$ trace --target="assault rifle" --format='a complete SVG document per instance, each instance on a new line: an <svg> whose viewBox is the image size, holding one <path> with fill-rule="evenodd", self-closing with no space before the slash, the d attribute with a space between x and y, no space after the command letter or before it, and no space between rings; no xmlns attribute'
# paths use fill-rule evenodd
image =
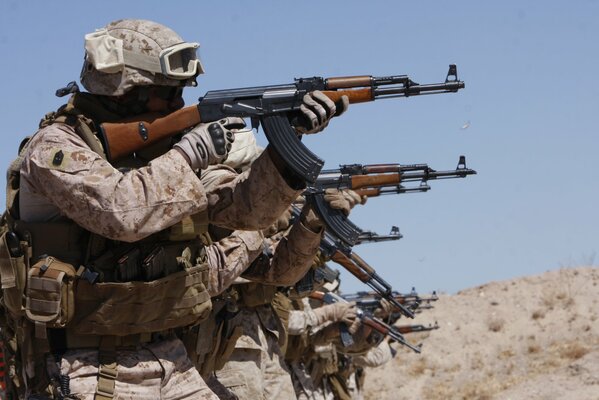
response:
<svg viewBox="0 0 599 400"><path fill-rule="evenodd" d="M299 78L290 84L262 86L210 91L200 98L198 104L180 109L170 114L150 113L118 122L101 124L99 128L109 160L117 160L167 138L175 135L202 122L214 121L227 117L251 118L253 127L257 127L261 124L268 141L294 172L310 183L314 183L325 162L302 144L290 122L297 123L300 114L299 109L305 94L318 90L322 92L334 102L339 102L342 96L347 96L351 104L371 101L384 98L407 97L419 95L455 92L465 87L464 81L458 81L456 65L451 64L444 83L420 84L413 81L406 75L399 75L378 77L366 76L354 76L325 78L319 77Z"/></svg>
<svg viewBox="0 0 599 400"><path fill-rule="evenodd" d="M432 308L431 302L437 301L438 297L435 290L429 297L421 297L413 287L411 292L403 294L395 291L392 292L392 296L401 304L405 306L409 309L417 313L424 309ZM380 303L382 297L376 292L361 291L353 294L342 295L342 297L348 301L356 303L360 308L373 312L377 309L382 307ZM389 316L389 320L394 321L398 319L400 315L393 313Z"/></svg>
<svg viewBox="0 0 599 400"><path fill-rule="evenodd" d="M352 246L359 242L363 231L350 221L342 211L330 208L322 195L326 189L330 188L358 190L358 194L365 194L376 195L392 193L404 193L410 191L426 191L430 189L426 183L430 180L441 179L462 178L477 172L466 167L465 156L460 156L455 170L439 171L432 169L426 164L403 165L399 164L383 164L363 165L359 164L343 165L338 169L324 171L318 178L316 183L305 191L306 198L310 201L317 212L323 219L329 231L348 245ZM405 188L400 183L420 181L420 186L415 188ZM372 173L376 175L368 175Z"/></svg>
<svg viewBox="0 0 599 400"><path fill-rule="evenodd" d="M357 316L363 324L380 333L391 338L391 339L408 347L417 353L421 352L420 348L409 343L396 328L373 316L369 313L357 307ZM343 302L347 303L347 301L340 296L332 292L319 292L317 291L310 294L310 298L319 300L326 304L331 304L339 302ZM340 332L342 343L346 346L350 345L353 341L349 332L345 329L341 329Z"/></svg>
<svg viewBox="0 0 599 400"><path fill-rule="evenodd" d="M464 178L469 175L473 175L477 172L466 167L466 161L465 156L461 155L455 170L436 171L426 164L413 164L409 165L393 164L372 164L368 165L356 164L341 165L338 169L323 170L318 177L314 186L308 190L312 192L319 192L329 188L357 190L361 195L377 196L382 194L416 192L427 191L431 188L426 184L430 180L435 180L457 178ZM416 181L420 182L420 186L405 188L403 184ZM382 190L385 188L392 188L389 190Z"/></svg>

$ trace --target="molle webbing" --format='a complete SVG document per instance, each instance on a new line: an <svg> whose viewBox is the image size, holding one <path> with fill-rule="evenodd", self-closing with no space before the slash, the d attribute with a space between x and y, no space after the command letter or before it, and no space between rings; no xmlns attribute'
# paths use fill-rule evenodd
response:
<svg viewBox="0 0 599 400"><path fill-rule="evenodd" d="M115 283L91 283L80 279L75 297L76 314L71 327L76 334L105 335L127 335L161 331L196 324L208 317L211 309L211 301L205 285L208 281L208 268L205 263L187 270L178 272L157 280L146 282L139 281Z"/></svg>

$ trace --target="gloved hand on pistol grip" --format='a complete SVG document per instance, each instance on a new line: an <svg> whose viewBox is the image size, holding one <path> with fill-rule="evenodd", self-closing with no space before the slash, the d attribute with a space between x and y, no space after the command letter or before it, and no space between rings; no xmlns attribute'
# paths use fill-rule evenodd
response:
<svg viewBox="0 0 599 400"><path fill-rule="evenodd" d="M347 217L352 209L357 204L364 204L366 200L365 201L365 197L361 196L353 190L347 189L340 190L338 189L331 188L325 190L324 199L330 206L332 208L342 210Z"/></svg>
<svg viewBox="0 0 599 400"><path fill-rule="evenodd" d="M212 122L199 124L185 134L179 142L173 146L184 154L188 160L192 169L204 169L211 165L220 163L226 159L229 152L234 141L234 133L230 130L240 129L245 127L245 123L242 118L230 117Z"/></svg>
<svg viewBox="0 0 599 400"><path fill-rule="evenodd" d="M336 103L331 100L322 92L317 90L309 93L304 96L300 108L300 113L303 119L299 125L295 127L298 133L303 134L311 134L320 132L327 126L331 118L335 115L339 116L346 111L349 105L349 100L347 96L342 96L340 100Z"/></svg>

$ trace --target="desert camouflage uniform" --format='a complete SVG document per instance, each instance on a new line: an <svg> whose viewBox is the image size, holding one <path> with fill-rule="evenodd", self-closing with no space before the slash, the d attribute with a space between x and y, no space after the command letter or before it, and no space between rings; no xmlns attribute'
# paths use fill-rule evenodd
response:
<svg viewBox="0 0 599 400"><path fill-rule="evenodd" d="M148 166L122 171L117 169L90 148L70 125L55 123L38 131L29 143L21 165L20 206L21 219L30 222L52 221L70 219L85 229L106 238L126 242L134 242L171 226L206 209L208 221L232 229L262 229L271 224L276 217L284 211L300 191L289 186L273 164L267 151L253 163L252 168L243 174L222 179L208 191L178 152L171 150L149 162ZM117 352L118 367L114 398L130 398L131 389L137 391L141 381L147 392L147 398L193 398L215 398L189 360L181 341L169 335L165 338L157 337L131 350L122 349ZM92 398L97 384L97 350L68 350L64 355L60 367L61 373L70 375L72 393L82 394L82 398ZM221 243L213 248L208 254L214 271L223 270L227 245ZM258 247L255 237L247 240L251 249ZM219 282L218 273L211 273L211 281ZM220 287L216 283L212 289L218 291Z"/></svg>

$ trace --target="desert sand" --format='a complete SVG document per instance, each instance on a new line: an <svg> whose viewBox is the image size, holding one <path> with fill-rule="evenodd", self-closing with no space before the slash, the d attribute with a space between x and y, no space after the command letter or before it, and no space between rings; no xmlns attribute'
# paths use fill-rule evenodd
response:
<svg viewBox="0 0 599 400"><path fill-rule="evenodd" d="M426 324L438 322L441 328L430 332L404 335L413 343L422 343L422 354L416 354L396 344L397 356L389 363L379 368L366 370L365 399L448 399L501 400L538 399L599 400L599 267L564 268L539 275L492 283L461 291L454 295L440 294L434 308L418 314L413 323ZM396 324L400 325L413 322L402 317Z"/></svg>

